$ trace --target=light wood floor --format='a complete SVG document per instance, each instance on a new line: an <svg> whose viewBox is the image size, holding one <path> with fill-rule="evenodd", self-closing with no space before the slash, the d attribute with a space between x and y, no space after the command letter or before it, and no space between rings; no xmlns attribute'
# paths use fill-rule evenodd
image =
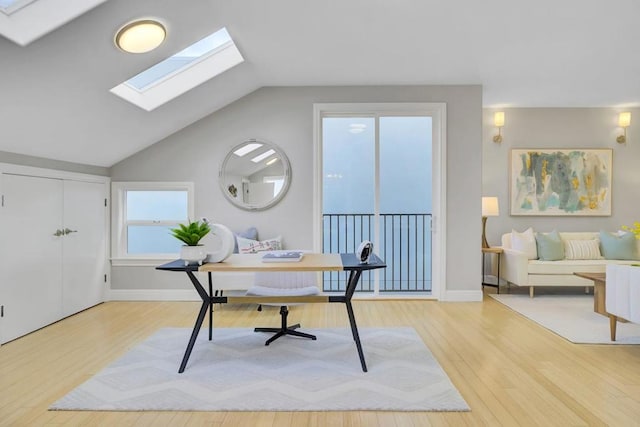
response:
<svg viewBox="0 0 640 427"><path fill-rule="evenodd" d="M198 304L190 302L111 302L100 305L0 347L0 426L83 425L120 426L394 426L401 427L486 425L503 426L627 426L640 425L640 346L575 345L545 330L485 296L483 303L444 303L424 301L355 301L356 316L360 327L411 326L416 329L470 406L471 413L388 412L93 412L47 411L48 406L159 328L167 326L192 327ZM307 327L349 327L346 314L341 304L309 304L292 308L290 319ZM216 311L215 322L218 327L252 327L258 325L278 325L278 309L273 307L258 313L253 306L225 306Z"/></svg>

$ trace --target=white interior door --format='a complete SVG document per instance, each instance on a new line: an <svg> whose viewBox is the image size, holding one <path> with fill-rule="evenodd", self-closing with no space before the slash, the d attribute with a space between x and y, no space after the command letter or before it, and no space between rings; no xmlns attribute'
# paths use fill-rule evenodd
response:
<svg viewBox="0 0 640 427"><path fill-rule="evenodd" d="M0 300L4 308L2 335L0 339L4 343L58 320L61 316L62 298L62 252L61 248L63 236L53 236L62 226L63 180L27 176L2 174L3 205L0 209L0 279Z"/></svg>
<svg viewBox="0 0 640 427"><path fill-rule="evenodd" d="M64 213L63 217L65 234L63 242L63 315L67 316L97 304L104 301L104 282L106 251L107 247L105 228L106 215L105 198L105 187L103 183L97 183L66 180L64 184Z"/></svg>

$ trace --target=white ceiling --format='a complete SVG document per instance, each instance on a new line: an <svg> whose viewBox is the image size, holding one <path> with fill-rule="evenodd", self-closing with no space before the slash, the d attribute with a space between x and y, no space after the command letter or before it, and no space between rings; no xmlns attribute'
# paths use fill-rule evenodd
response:
<svg viewBox="0 0 640 427"><path fill-rule="evenodd" d="M482 84L485 107L627 107L640 105L640 59L635 50L640 34L640 2L633 0L540 0L534 3L509 0L344 0L338 1L266 0L109 0L23 47L0 36L0 151L4 151L108 167L262 86ZM153 111L145 111L108 92L110 88L225 25L246 61ZM125 54L113 46L114 32L123 24L137 17L158 17L168 24L168 40L156 51L140 55Z"/></svg>

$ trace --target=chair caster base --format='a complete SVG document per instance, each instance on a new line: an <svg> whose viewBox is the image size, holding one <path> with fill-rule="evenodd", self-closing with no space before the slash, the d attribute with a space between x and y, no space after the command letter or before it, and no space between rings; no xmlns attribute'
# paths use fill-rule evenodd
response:
<svg viewBox="0 0 640 427"><path fill-rule="evenodd" d="M279 328L264 328L260 327L254 329L254 332L259 332L276 333L264 343L266 347L272 342L281 337L287 335L295 336L303 338L307 338L313 340L317 340L317 336L310 334L302 332L295 330L300 327L300 324L290 325L292 326L286 326L288 311L286 306L282 306L280 311L282 322L282 326Z"/></svg>

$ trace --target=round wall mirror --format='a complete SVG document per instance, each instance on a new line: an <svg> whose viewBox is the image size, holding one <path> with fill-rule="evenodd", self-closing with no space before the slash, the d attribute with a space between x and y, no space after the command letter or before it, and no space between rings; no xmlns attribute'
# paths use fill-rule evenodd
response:
<svg viewBox="0 0 640 427"><path fill-rule="evenodd" d="M223 193L227 199L240 208L248 210L262 210L273 206L283 198L290 185L291 174L289 161L285 154L279 147L272 143L251 139L232 148L223 161L219 173L219 182Z"/></svg>

